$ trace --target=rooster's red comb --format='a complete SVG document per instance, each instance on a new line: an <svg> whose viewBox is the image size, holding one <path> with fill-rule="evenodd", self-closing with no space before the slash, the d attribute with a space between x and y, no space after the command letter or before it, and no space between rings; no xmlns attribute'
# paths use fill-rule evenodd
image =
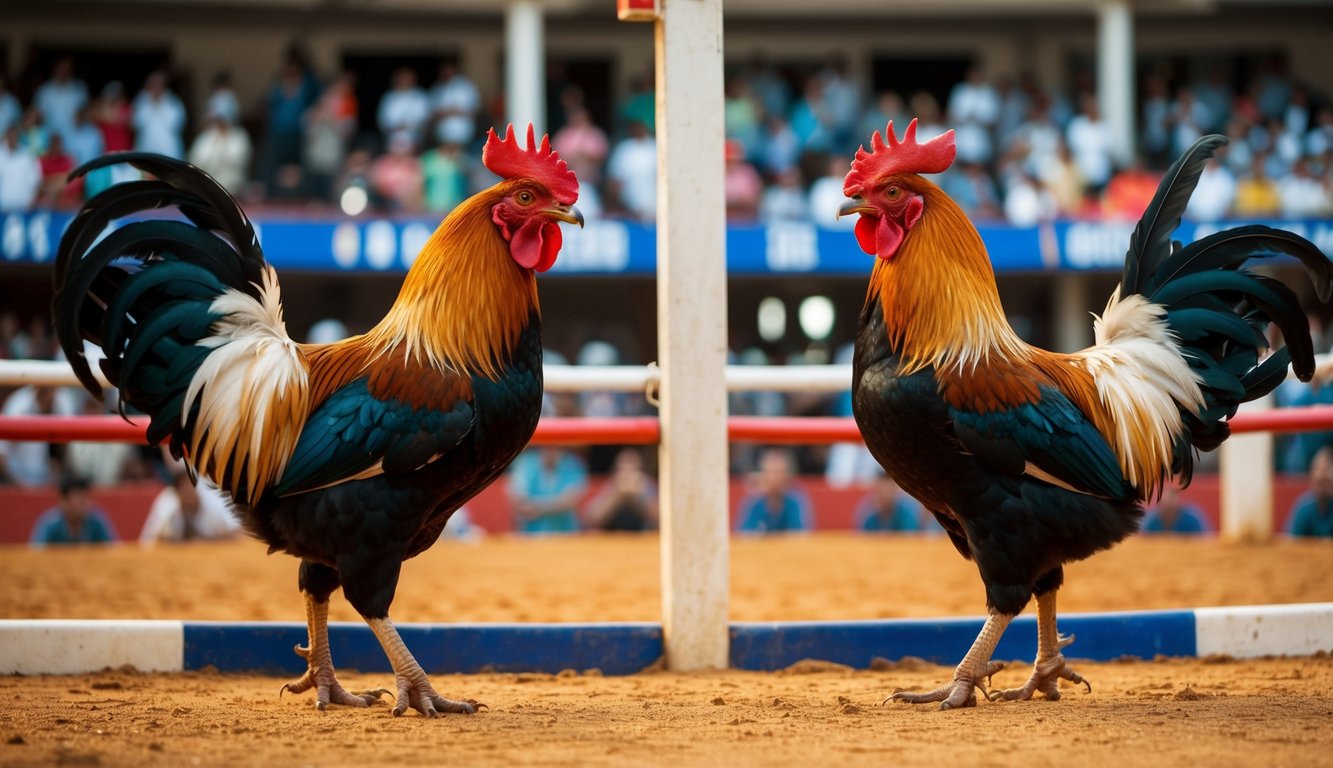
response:
<svg viewBox="0 0 1333 768"><path fill-rule="evenodd" d="M896 138L892 121L888 122L885 133L888 143L886 144L878 132L872 133L870 153L861 146L857 152L844 182L844 193L849 196L860 194L865 187L882 177L898 173L938 173L948 169L955 157L955 143L953 129L922 144L916 142L917 119L913 119L907 127L901 142Z"/></svg>
<svg viewBox="0 0 1333 768"><path fill-rule="evenodd" d="M505 179L528 178L538 182L547 188L559 203L566 205L574 204L578 197L579 187L576 175L550 146L549 136L543 136L540 146L536 145L534 127L530 122L527 133L527 150L522 148L516 138L513 125L509 125L504 139L500 139L493 129L489 129L482 155L483 164L493 173Z"/></svg>

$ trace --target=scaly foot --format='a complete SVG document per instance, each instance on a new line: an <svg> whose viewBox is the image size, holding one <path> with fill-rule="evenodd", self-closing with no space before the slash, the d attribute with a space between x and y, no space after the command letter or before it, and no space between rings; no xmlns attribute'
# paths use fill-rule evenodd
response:
<svg viewBox="0 0 1333 768"><path fill-rule="evenodd" d="M474 714L486 705L471 699L459 701L444 698L435 691L423 672L410 678L406 675L397 675L397 687L398 691L396 704L391 713L395 716L401 716L409 707L428 717L434 718L443 713L466 714Z"/></svg>
<svg viewBox="0 0 1333 768"><path fill-rule="evenodd" d="M1086 686L1087 692L1091 693L1092 689L1091 684L1078 673L1069 668L1063 655L1057 651L1055 655L1045 659L1038 659L1034 664L1033 673L1025 685L1020 688L995 691L988 695L989 700L1030 700L1036 692L1040 692L1048 699L1054 701L1061 697L1058 682L1062 679ZM1060 635L1057 642L1059 650L1065 648L1074 641L1074 637Z"/></svg>
<svg viewBox="0 0 1333 768"><path fill-rule="evenodd" d="M330 704L358 707L364 708L384 695L393 695L390 691L383 689L356 694L348 692L337 680L332 664L322 664L312 663L303 676L295 681L286 684L279 690L279 696L289 691L295 694L303 693L313 687L317 690L316 707L322 711ZM295 653L310 661L310 649L297 645L294 649Z"/></svg>
<svg viewBox="0 0 1333 768"><path fill-rule="evenodd" d="M897 701L914 704L939 702L939 709L944 710L965 707L974 707L978 703L974 689L980 689L988 698L987 685L991 676L1005 667L1004 663L991 661L978 665L961 665L957 668L953 681L935 690L921 693L902 691L897 691L882 702Z"/></svg>

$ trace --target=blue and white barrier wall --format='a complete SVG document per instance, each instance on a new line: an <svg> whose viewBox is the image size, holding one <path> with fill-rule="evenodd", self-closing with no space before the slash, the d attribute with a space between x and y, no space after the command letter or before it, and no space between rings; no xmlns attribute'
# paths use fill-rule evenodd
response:
<svg viewBox="0 0 1333 768"><path fill-rule="evenodd" d="M188 671L211 667L220 671L286 675L302 673L305 663L291 649L306 641L306 626L295 623L248 623L88 620L0 620L0 674L78 674L125 666L152 672ZM1105 661L1129 657L1199 657L1222 654L1238 658L1287 655L1302 656L1333 650L1333 602L1126 613L1062 615L1059 629L1078 638L1067 654L1072 658ZM399 631L424 668L430 673L539 672L597 669L612 675L631 674L653 665L663 653L661 625L655 623L591 624L403 624ZM804 659L818 659L866 669L876 657L893 660L911 656L950 665L965 653L983 624L980 618L831 622L744 622L731 624L731 667L759 671L782 669ZM370 630L359 622L330 624L330 650L339 669L389 673L389 664ZM1036 621L1026 615L1013 622L996 651L996 659L1030 659L1036 651Z"/></svg>

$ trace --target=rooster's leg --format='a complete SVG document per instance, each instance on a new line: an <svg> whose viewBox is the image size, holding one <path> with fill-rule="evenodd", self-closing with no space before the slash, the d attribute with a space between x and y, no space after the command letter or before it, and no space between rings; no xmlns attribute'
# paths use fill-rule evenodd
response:
<svg viewBox="0 0 1333 768"><path fill-rule="evenodd" d="M1029 700L1037 692L1041 692L1047 699L1058 700L1061 696L1058 685L1060 678L1086 686L1091 693L1091 685L1078 673L1068 667L1061 650L1074 642L1074 636L1059 636L1056 626L1056 589L1037 596L1038 628L1038 651L1031 677L1023 687L994 692L989 696L994 700Z"/></svg>
<svg viewBox="0 0 1333 768"><path fill-rule="evenodd" d="M443 697L434 690L426 674L407 648L390 620L386 617L381 619L367 619L368 624L380 642L395 672L398 692L396 705L392 712L395 717L401 715L410 707L429 717L435 717L440 713L474 714L478 708L487 706L473 700L455 701Z"/></svg>
<svg viewBox="0 0 1333 768"><path fill-rule="evenodd" d="M939 702L939 708L943 710L977 705L974 689L979 689L987 696L986 681L1005 665L990 660L996 646L1013 616L992 612L971 648L960 663L951 682L933 691L921 693L898 691L886 699L914 704Z"/></svg>
<svg viewBox="0 0 1333 768"><path fill-rule="evenodd" d="M303 592L306 603L309 637L307 647L295 646L294 651L308 661L308 668L305 674L295 681L285 684L280 690L279 695L288 691L299 694L314 687L317 692L316 703L317 709L324 710L329 703L359 707L366 707L382 695L392 693L384 689L360 694L350 693L337 681L329 649L327 621L328 601L320 601L308 592Z"/></svg>

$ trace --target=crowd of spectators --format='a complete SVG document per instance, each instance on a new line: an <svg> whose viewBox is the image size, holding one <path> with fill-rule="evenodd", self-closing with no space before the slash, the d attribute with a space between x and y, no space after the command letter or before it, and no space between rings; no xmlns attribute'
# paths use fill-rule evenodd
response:
<svg viewBox="0 0 1333 768"><path fill-rule="evenodd" d="M1206 171L1187 214L1204 222L1225 217L1319 217L1333 215L1333 103L1269 65L1237 89L1218 69L1193 82L1162 69L1141 79L1136 159L1119 166L1112 157L1112 139L1088 78L1075 76L1068 92L1041 87L1033 77L990 76L975 67L941 101L928 91L875 93L836 55L821 69L793 74L760 56L730 70L725 84L725 194L728 216L737 221L812 220L833 226L848 162L857 147L892 119L900 132L916 116L922 138L955 129L958 161L938 182L976 218L1025 225L1057 217L1138 216L1169 161L1204 133L1225 132L1233 142ZM113 80L94 96L78 78L75 59L62 58L24 103L0 76L0 212L39 206L69 207L122 177L126 169L106 169L70 186L63 182L69 169L104 152L137 149L190 159L249 203L335 205L355 214L367 206L391 212L443 214L492 179L479 162L484 127L504 122L495 112L503 94L483 94L455 61L443 62L431 83L419 82L416 69L398 68L374 105L359 104L356 71L320 78L297 50L291 50L258 105L241 105L229 74L217 73L201 111L193 116L171 88L167 71L152 72L132 98ZM655 216L656 168L654 96L651 76L637 77L604 126L596 123L579 86L555 84L550 130L553 144L581 178L583 213L650 220ZM363 131L358 115L374 111L374 127Z"/></svg>

